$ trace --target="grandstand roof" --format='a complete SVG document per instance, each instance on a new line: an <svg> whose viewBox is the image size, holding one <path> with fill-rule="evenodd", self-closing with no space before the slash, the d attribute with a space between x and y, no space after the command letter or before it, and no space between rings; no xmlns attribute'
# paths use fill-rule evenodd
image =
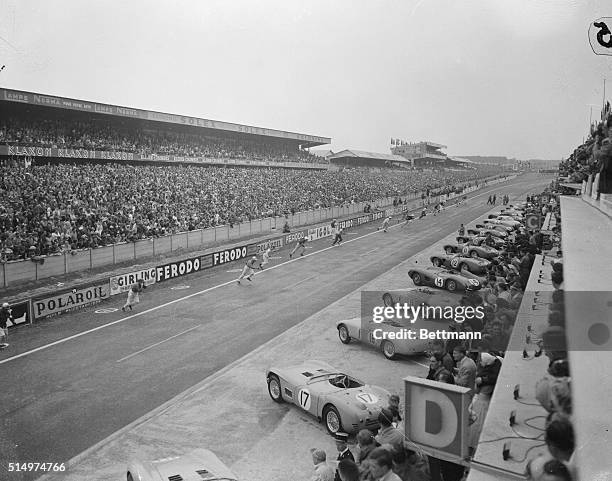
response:
<svg viewBox="0 0 612 481"><path fill-rule="evenodd" d="M397 155L380 153L376 153L351 149L347 149L336 153L329 157L330 160L344 158L348 158L352 157L355 158L370 159L387 161L402 162L410 162L405 158Z"/></svg>
<svg viewBox="0 0 612 481"><path fill-rule="evenodd" d="M5 89L0 88L0 102L8 102L16 104L25 104L37 106L71 110L96 114L104 114L114 117L129 118L199 127L222 131L279 138L286 140L297 141L305 147L330 144L331 138L239 124L200 118L145 110L60 97L24 91Z"/></svg>

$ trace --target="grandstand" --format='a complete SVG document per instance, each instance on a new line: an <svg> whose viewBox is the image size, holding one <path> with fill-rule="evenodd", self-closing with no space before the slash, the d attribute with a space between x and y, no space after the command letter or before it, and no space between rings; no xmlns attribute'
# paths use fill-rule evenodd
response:
<svg viewBox="0 0 612 481"><path fill-rule="evenodd" d="M440 149L448 148L444 145L426 141L415 143L400 143L400 145L392 146L391 151L393 155L401 156L402 158L407 159L412 167L420 168L427 167L442 167L447 160L447 156Z"/></svg>
<svg viewBox="0 0 612 481"><path fill-rule="evenodd" d="M374 168L391 167L410 168L410 163L400 156L389 154L369 152L351 149L347 149L336 153L328 157L330 164L339 167L369 167Z"/></svg>
<svg viewBox="0 0 612 481"><path fill-rule="evenodd" d="M0 158L31 157L38 160L76 159L163 162L190 162L209 164L261 165L311 168L320 162L316 156L308 154L309 148L331 143L331 138L213 120L53 96L23 91L0 89L0 108L3 114L0 123Z"/></svg>

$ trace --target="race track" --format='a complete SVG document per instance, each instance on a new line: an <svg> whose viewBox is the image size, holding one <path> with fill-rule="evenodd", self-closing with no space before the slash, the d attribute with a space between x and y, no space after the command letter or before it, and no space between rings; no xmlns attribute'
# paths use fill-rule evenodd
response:
<svg viewBox="0 0 612 481"><path fill-rule="evenodd" d="M406 228L394 227L387 234L376 231L379 221L349 230L341 247L329 248L330 238L312 242L304 258L288 260L289 247L275 253L269 268L239 286L234 282L242 265L241 261L150 287L141 296L141 302L134 312L94 313L98 308L121 307L125 296L117 296L104 304L22 329L11 337L11 348L0 353L0 416L1 462L65 462L179 394L405 260L489 210L486 200L490 193L509 194L511 199L523 199L527 193L540 192L551 180L532 173L478 192L460 207L449 207L442 214L415 221ZM6 479L35 479L38 475L30 474ZM114 321L120 322L89 332Z"/></svg>

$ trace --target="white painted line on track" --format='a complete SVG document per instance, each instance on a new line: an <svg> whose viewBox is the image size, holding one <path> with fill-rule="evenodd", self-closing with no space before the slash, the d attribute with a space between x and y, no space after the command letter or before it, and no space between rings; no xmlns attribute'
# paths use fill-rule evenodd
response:
<svg viewBox="0 0 612 481"><path fill-rule="evenodd" d="M235 279L234 279L179 298L117 320L50 343L5 359L0 361L0 365L4 364L9 362L49 348L111 326L160 309L198 295L203 294L228 285L235 285ZM259 275L290 263L300 261L300 260L326 251L335 247L329 246L316 251L281 263L267 268L263 271L256 272L254 275ZM383 231L374 230L373 231L343 242L346 244L365 238ZM469 200L485 195L496 189L490 189L468 199ZM397 228L401 224L397 224L389 227L389 229ZM477 216L474 220L479 218L482 216Z"/></svg>
<svg viewBox="0 0 612 481"><path fill-rule="evenodd" d="M202 325L198 325L189 329L154 344L129 355L116 361L118 363L131 358L154 347L158 346L168 341L173 339L186 333L194 330L200 327Z"/></svg>
<svg viewBox="0 0 612 481"><path fill-rule="evenodd" d="M360 257L362 257L367 256L367 255L372 253L378 250L379 249L378 247L373 249L369 251L368 251L365 253L360 255Z"/></svg>

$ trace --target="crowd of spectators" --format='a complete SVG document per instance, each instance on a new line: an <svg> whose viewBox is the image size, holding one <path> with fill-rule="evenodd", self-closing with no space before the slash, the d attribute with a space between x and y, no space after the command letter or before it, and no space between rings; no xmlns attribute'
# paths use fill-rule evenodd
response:
<svg viewBox="0 0 612 481"><path fill-rule="evenodd" d="M433 189L474 178L474 173L419 171L373 173L357 169L338 171L181 166L158 166L118 164L34 164L28 167L0 166L0 250L3 260L21 259L76 249L90 248L222 225L275 216L288 216L296 212L374 200L383 197L397 197L426 188Z"/></svg>
<svg viewBox="0 0 612 481"><path fill-rule="evenodd" d="M254 140L207 136L192 130L174 131L114 124L102 121L55 119L24 119L17 117L8 117L0 120L0 144L73 149L81 149L133 153L148 157L155 155L168 155L212 159L229 159L259 161L321 163L323 159L285 143L275 142L271 139L265 142Z"/></svg>
<svg viewBox="0 0 612 481"><path fill-rule="evenodd" d="M567 177L570 183L580 183L588 179L590 175L600 174L598 189L599 192L608 194L612 193L612 114L609 114L605 120L592 129L591 135L584 143L575 149L568 159L560 163L559 170L560 176Z"/></svg>

